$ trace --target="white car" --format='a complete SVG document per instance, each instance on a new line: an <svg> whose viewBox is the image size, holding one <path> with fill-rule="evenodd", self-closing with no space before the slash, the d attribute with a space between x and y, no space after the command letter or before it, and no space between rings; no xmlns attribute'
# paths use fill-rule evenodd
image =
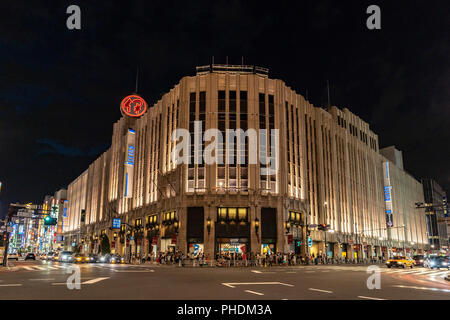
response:
<svg viewBox="0 0 450 320"><path fill-rule="evenodd" d="M9 259L15 259L17 261L19 260L19 256L18 253L10 253L10 255L9 253L7 257L9 261Z"/></svg>

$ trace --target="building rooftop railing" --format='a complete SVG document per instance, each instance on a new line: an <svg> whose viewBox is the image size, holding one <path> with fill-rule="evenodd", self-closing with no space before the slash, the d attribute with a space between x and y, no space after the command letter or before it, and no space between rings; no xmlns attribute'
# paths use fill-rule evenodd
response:
<svg viewBox="0 0 450 320"><path fill-rule="evenodd" d="M210 73L224 73L247 74L256 74L260 75L264 77L268 77L269 69L261 67L249 65L239 65L217 64L210 64L212 65L197 66L196 69L197 75L200 75Z"/></svg>

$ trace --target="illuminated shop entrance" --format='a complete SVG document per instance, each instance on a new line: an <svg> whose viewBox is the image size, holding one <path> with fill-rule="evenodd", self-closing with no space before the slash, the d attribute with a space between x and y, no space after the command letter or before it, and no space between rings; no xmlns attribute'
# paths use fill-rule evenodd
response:
<svg viewBox="0 0 450 320"><path fill-rule="evenodd" d="M248 221L248 208L225 207L217 208L217 221L215 224L215 255L242 254L247 254L250 250L250 225Z"/></svg>
<svg viewBox="0 0 450 320"><path fill-rule="evenodd" d="M276 249L277 229L277 218L276 216L277 212L275 208L262 208L261 211L261 254L272 254L276 253L277 247Z"/></svg>
<svg viewBox="0 0 450 320"><path fill-rule="evenodd" d="M187 243L187 252L195 257L199 254L204 252L204 207L187 207L187 227L186 231Z"/></svg>
<svg viewBox="0 0 450 320"><path fill-rule="evenodd" d="M247 255L248 251L249 247L248 248L249 239L247 238L217 238L216 241L217 248L217 252L219 255L236 254L242 254L246 253Z"/></svg>

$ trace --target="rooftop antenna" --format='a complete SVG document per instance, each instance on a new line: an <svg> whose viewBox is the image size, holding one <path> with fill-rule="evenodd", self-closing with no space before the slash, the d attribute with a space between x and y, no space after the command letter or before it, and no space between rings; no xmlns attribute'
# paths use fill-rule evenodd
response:
<svg viewBox="0 0 450 320"><path fill-rule="evenodd" d="M245 65L244 64L244 59L242 55L241 57L241 66Z"/></svg>
<svg viewBox="0 0 450 320"><path fill-rule="evenodd" d="M138 89L139 73L139 67L137 67L136 79L135 86L135 92L136 94L138 93Z"/></svg>
<svg viewBox="0 0 450 320"><path fill-rule="evenodd" d="M212 56L212 63L214 66L214 56Z"/></svg>
<svg viewBox="0 0 450 320"><path fill-rule="evenodd" d="M328 108L330 108L330 93L329 86L329 82L327 79L327 88L328 102Z"/></svg>

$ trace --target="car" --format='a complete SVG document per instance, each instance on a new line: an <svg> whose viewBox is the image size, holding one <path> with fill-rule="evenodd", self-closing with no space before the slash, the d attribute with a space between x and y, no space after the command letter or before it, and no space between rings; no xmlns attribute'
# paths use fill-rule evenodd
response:
<svg viewBox="0 0 450 320"><path fill-rule="evenodd" d="M79 254L74 254L72 260L72 262L77 263L84 263L88 261L88 257L83 254L77 253Z"/></svg>
<svg viewBox="0 0 450 320"><path fill-rule="evenodd" d="M117 263L124 264L125 262L125 261L124 257L122 257L118 255L115 254L110 256L109 263L114 264L119 264Z"/></svg>
<svg viewBox="0 0 450 320"><path fill-rule="evenodd" d="M104 254L100 256L98 260L100 261L98 262L105 263L109 263L111 255L107 254Z"/></svg>
<svg viewBox="0 0 450 320"><path fill-rule="evenodd" d="M436 269L445 268L449 270L450 270L449 262L449 258L444 256L431 256L433 257L428 257L428 258L424 260L423 266L431 269L438 268Z"/></svg>
<svg viewBox="0 0 450 320"><path fill-rule="evenodd" d="M413 260L410 258L403 256L399 256L389 259L386 263L386 264L388 268L395 267L400 267L404 268L408 267L413 268L414 264L414 260Z"/></svg>
<svg viewBox="0 0 450 320"><path fill-rule="evenodd" d="M7 256L8 261L10 259L15 259L17 261L19 260L19 256L18 253L9 253Z"/></svg>
<svg viewBox="0 0 450 320"><path fill-rule="evenodd" d="M25 261L30 260L36 260L36 255L33 253L28 253L25 257L24 261L25 259Z"/></svg>
<svg viewBox="0 0 450 320"><path fill-rule="evenodd" d="M60 255L59 256L59 261L62 262L70 262L72 261L72 257L73 253L70 251L62 251Z"/></svg>
<svg viewBox="0 0 450 320"><path fill-rule="evenodd" d="M41 253L39 256L39 259L42 260L46 260L47 259L47 255L45 253Z"/></svg>
<svg viewBox="0 0 450 320"><path fill-rule="evenodd" d="M413 258L415 266L423 266L424 258L424 256L422 255L417 255L413 256Z"/></svg>
<svg viewBox="0 0 450 320"><path fill-rule="evenodd" d="M48 252L46 256L46 259L52 261L55 254L55 252Z"/></svg>
<svg viewBox="0 0 450 320"><path fill-rule="evenodd" d="M55 253L53 256L52 261L56 261L55 262L59 261L59 253Z"/></svg>
<svg viewBox="0 0 450 320"><path fill-rule="evenodd" d="M99 262L99 256L96 254L92 254L90 255L89 256L89 261L87 262L91 263L95 263Z"/></svg>

